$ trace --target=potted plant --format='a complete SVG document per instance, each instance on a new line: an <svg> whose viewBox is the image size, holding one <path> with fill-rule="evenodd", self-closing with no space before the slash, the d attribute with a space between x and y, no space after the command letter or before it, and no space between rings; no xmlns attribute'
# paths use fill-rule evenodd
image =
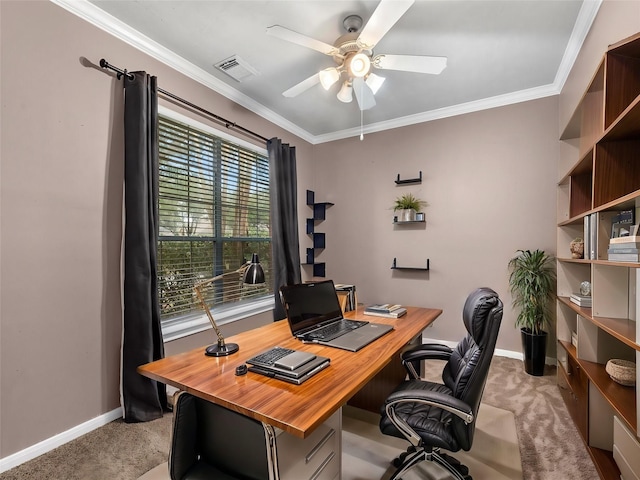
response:
<svg viewBox="0 0 640 480"><path fill-rule="evenodd" d="M520 310L516 320L516 327L520 327L524 356L525 370L529 375L543 376L546 353L547 332L545 330L550 324L552 316L551 306L554 295L556 274L555 272L554 257L541 250L518 250L518 255L511 259L508 264L510 269L509 284L513 307Z"/></svg>
<svg viewBox="0 0 640 480"><path fill-rule="evenodd" d="M396 198L393 210L398 212L398 221L415 221L416 213L420 211L421 208L427 205L427 202L416 198L413 194L409 193Z"/></svg>

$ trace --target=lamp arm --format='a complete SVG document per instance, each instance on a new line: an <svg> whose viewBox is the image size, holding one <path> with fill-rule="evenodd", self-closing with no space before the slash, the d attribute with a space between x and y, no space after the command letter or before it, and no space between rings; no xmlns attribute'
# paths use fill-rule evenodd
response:
<svg viewBox="0 0 640 480"><path fill-rule="evenodd" d="M224 273L209 279L198 282L194 284L193 288L199 301L209 320L218 338L218 346L225 346L225 341L223 336L216 324L209 308L202 293L201 288L223 278L228 275L242 273L247 269L251 262L247 262L241 266L241 267L234 271Z"/></svg>

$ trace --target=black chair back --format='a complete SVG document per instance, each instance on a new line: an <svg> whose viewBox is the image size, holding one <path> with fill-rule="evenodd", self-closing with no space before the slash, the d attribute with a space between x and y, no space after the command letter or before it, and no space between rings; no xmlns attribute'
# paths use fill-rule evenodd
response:
<svg viewBox="0 0 640 480"><path fill-rule="evenodd" d="M469 334L454 349L442 375L443 383L452 390L455 397L460 399L472 407L474 417L477 416L495 347L503 313L503 305L496 292L489 288L479 288L470 294L465 303L463 311L463 322ZM466 425L461 418L454 415L453 419L455 435L462 449L469 450L472 444L476 421Z"/></svg>

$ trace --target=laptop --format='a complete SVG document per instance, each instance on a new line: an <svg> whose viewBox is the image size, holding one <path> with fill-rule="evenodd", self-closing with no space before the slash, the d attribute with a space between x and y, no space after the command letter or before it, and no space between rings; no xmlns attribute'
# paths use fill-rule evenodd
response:
<svg viewBox="0 0 640 480"><path fill-rule="evenodd" d="M291 331L293 336L306 343L315 343L355 352L394 329L391 325L381 324L363 321L344 319L334 284L332 280L289 285L280 288L280 295L284 306Z"/></svg>
<svg viewBox="0 0 640 480"><path fill-rule="evenodd" d="M246 361L249 365L248 370L263 375L299 385L330 365L330 358L315 355L311 353L279 347L274 347Z"/></svg>

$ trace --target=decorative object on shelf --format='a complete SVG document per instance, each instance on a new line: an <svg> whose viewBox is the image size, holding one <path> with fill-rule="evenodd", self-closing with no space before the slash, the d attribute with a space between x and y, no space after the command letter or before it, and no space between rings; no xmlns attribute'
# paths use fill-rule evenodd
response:
<svg viewBox="0 0 640 480"><path fill-rule="evenodd" d="M193 287L194 291L214 330L218 338L217 344L208 346L205 351L205 355L217 357L227 356L237 352L240 346L234 343L227 344L221 332L216 324L202 292L202 288L216 281L233 274L238 274L242 275L242 281L243 285L259 285L265 283L265 277L264 272L259 262L258 254L253 253L251 262L246 262L239 268L233 271L224 273L209 279L198 282Z"/></svg>
<svg viewBox="0 0 640 480"><path fill-rule="evenodd" d="M581 295L576 293L572 293L570 297L570 301L575 304L581 307L590 308L592 307L592 299L590 295Z"/></svg>
<svg viewBox="0 0 640 480"><path fill-rule="evenodd" d="M612 380L619 384L626 386L634 386L636 382L636 366L634 362L620 359L610 359L605 366L605 371L608 373Z"/></svg>
<svg viewBox="0 0 640 480"><path fill-rule="evenodd" d="M335 204L328 202L315 203L315 192L307 189L306 193L307 199L306 204L313 209L313 217L306 219L306 233L311 237L313 244L312 248L306 248L306 261L303 265L313 265L313 276L318 277L325 277L326 271L324 262L315 262L315 251L324 249L326 240L325 233L315 232L316 223L323 221L326 217L326 209Z"/></svg>
<svg viewBox="0 0 640 480"><path fill-rule="evenodd" d="M430 263L429 259L427 259L426 264L426 268L424 267L405 267L399 266L398 267L397 262L395 257L392 264L391 269L404 270L411 270L428 271L430 268Z"/></svg>
<svg viewBox="0 0 640 480"><path fill-rule="evenodd" d="M579 237L574 239L574 240L570 242L570 249L572 258L576 259L580 259L584 258L584 242L582 238Z"/></svg>
<svg viewBox="0 0 640 480"><path fill-rule="evenodd" d="M400 179L400 174L397 175L397 180L396 178L395 183L399 185L414 184L418 184L422 182L422 171L419 172L419 176L418 178L406 179Z"/></svg>
<svg viewBox="0 0 640 480"><path fill-rule="evenodd" d="M554 257L541 250L518 250L518 255L512 258L508 264L510 270L509 283L513 307L519 310L516 322L516 327L520 327L524 356L525 372L531 375L538 376L543 376L546 353L547 332L545 330L550 323L552 316L551 304L554 298L555 281L556 277Z"/></svg>
<svg viewBox="0 0 640 480"><path fill-rule="evenodd" d="M393 210L398 213L398 222L411 222L416 221L416 213L419 212L422 207L427 206L427 202L416 198L412 193L408 193L396 198Z"/></svg>
<svg viewBox="0 0 640 480"><path fill-rule="evenodd" d="M580 294L583 296L590 296L591 294L591 283L588 281L582 281L580 285Z"/></svg>

